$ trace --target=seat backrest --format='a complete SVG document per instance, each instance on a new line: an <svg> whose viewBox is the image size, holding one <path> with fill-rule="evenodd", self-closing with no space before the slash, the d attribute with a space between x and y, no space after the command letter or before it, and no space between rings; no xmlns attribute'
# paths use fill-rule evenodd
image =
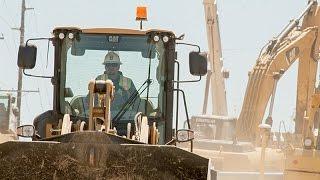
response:
<svg viewBox="0 0 320 180"><path fill-rule="evenodd" d="M88 109L87 98L85 95L79 95L75 97L71 100L70 105L74 110L78 110L79 112L79 116L87 116L86 113Z"/></svg>
<svg viewBox="0 0 320 180"><path fill-rule="evenodd" d="M138 112L142 112L147 115L148 115L154 111L154 107L151 101L146 99L147 98L141 98L141 100L139 106ZM146 105L147 107L147 113L146 110Z"/></svg>

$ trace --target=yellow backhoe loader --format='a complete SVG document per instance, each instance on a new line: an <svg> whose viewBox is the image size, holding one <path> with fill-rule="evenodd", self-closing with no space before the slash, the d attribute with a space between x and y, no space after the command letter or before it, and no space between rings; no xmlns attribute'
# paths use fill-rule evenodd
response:
<svg viewBox="0 0 320 180"><path fill-rule="evenodd" d="M60 27L53 30L53 37L29 39L25 45L20 46L18 57L18 66L23 69L24 75L51 79L53 87L53 109L43 113L34 119L33 125L20 126L17 131L20 136L32 137L33 141L29 142L12 141L0 144L0 178L12 178L21 179L27 177L31 179L47 178L52 179L216 179L216 174L211 168L209 159L204 158L193 153L178 148L173 145L177 142L187 142L193 140L193 132L189 128L177 130L173 125L173 101L175 93L184 95L183 91L175 86L180 80L174 78L179 72L176 49L176 45L195 46L197 49L189 54L190 70L191 74L201 77L207 73L207 57L201 54L199 46L181 42L182 37L176 37L173 32L164 30L144 30L109 28L90 28ZM26 71L35 67L37 51L36 45L29 44L40 40L47 40L53 43L54 49L54 75L50 77L30 74ZM113 74L109 74L110 68L117 68L119 74L118 79L114 79ZM139 20L144 20L146 13L141 9L137 13ZM97 78L102 76L107 77L103 79ZM187 114L186 102L185 109Z"/></svg>

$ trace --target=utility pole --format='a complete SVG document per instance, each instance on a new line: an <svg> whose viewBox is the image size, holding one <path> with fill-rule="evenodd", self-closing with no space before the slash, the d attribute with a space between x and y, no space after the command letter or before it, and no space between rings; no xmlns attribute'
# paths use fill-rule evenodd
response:
<svg viewBox="0 0 320 180"><path fill-rule="evenodd" d="M21 105L22 87L22 70L23 69L19 68L18 75L18 80L17 97L17 106L19 110L19 112L17 116L17 126L20 126L20 121L21 109ZM25 19L25 14L26 10L31 10L34 8L26 8L25 1L26 0L22 0L21 13L21 21L20 28L12 28L20 31L20 45L24 44L24 39L25 27L24 23Z"/></svg>

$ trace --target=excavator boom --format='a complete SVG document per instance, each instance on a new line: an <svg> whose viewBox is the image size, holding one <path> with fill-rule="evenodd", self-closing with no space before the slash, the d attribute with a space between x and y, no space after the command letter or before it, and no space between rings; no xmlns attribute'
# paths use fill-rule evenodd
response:
<svg viewBox="0 0 320 180"><path fill-rule="evenodd" d="M206 114L208 96L209 88L209 83L211 88L212 108L212 114L219 116L227 116L228 114L226 94L225 85L225 79L223 71L221 43L220 37L218 17L217 10L217 4L215 0L203 0L204 7L206 24L207 37L209 52L208 60L209 60L210 69L207 76L206 88L204 100L203 114Z"/></svg>
<svg viewBox="0 0 320 180"><path fill-rule="evenodd" d="M312 94L314 93L318 60L319 48L319 39L318 37L320 17L318 2L312 1L308 6L308 7L297 20L291 22L291 24L282 32L278 38L274 40L267 46L259 57L253 69L249 73L249 78L241 112L236 125L237 139L254 141L258 131L258 126L262 121L269 100L275 86L275 82L281 77L281 74L285 73L296 60L300 61L298 67L297 92L296 121L296 133L302 134L302 130L305 112L308 113L309 109L309 104ZM300 18L303 18L302 27L298 27Z"/></svg>

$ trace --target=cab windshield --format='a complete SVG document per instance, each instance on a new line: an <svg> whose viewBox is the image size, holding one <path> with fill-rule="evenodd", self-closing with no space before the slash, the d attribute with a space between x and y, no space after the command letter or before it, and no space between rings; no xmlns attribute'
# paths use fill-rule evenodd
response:
<svg viewBox="0 0 320 180"><path fill-rule="evenodd" d="M117 35L81 34L73 38L66 37L63 42L61 56L62 61L61 66L61 70L60 105L62 113L82 117L88 117L88 103L89 99L88 84L90 80L104 80L109 79L113 81L115 88L115 96L111 106L111 117L113 121L131 121L139 111L151 118L162 118L165 103L164 92L164 57L164 48L162 40L155 42L151 40L148 35Z"/></svg>

